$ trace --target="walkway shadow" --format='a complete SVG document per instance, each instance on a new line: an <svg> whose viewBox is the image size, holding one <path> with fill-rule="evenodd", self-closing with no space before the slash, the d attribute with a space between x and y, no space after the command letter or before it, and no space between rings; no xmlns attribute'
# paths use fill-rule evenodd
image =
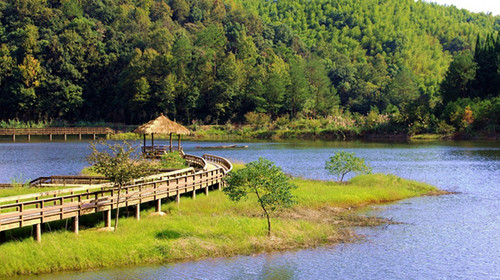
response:
<svg viewBox="0 0 500 280"><path fill-rule="evenodd" d="M181 235L179 232L171 230L165 230L160 232L159 231L156 235L156 238L164 240L171 239L177 239L181 237Z"/></svg>

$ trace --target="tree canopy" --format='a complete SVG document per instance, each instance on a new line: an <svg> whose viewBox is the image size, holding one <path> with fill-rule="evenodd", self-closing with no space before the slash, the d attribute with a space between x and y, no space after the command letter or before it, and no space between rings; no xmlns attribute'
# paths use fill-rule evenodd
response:
<svg viewBox="0 0 500 280"><path fill-rule="evenodd" d="M290 207L295 203L291 191L298 187L293 184L280 167L275 166L274 163L264 158L260 157L258 161L251 162L246 164L245 168L231 172L225 180L228 185L224 188L224 192L228 195L231 200L237 201L250 195L255 195L256 200L266 216L268 226L267 235L271 236L271 216L272 212L282 208L286 208Z"/></svg>
<svg viewBox="0 0 500 280"><path fill-rule="evenodd" d="M64 120L108 121L141 124L162 112L181 122L190 123L195 120L206 124L244 121L244 116L249 112L269 114L273 119L281 116L323 118L341 110L366 115L375 108L380 112L398 112L397 122L404 128L418 123L423 126L437 117L453 125L451 118L441 115L444 107L460 98L498 99L500 79L498 65L500 17L415 0L294 0L278 1L256 0L78 0L51 1L6 0L0 3L0 107L0 120L17 119L28 121Z"/></svg>

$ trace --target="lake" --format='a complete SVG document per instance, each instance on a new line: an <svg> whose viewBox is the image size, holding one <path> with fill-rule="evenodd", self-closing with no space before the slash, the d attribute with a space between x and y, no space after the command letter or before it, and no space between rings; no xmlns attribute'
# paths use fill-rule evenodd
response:
<svg viewBox="0 0 500 280"><path fill-rule="evenodd" d="M357 231L366 236L364 240L356 243L288 252L206 260L184 263L102 270L80 273L66 273L26 277L22 279L500 279L500 142L451 142L383 143L304 141L237 143L250 146L240 150L200 150L195 146L212 146L222 144L215 142L188 142L183 142L186 153L198 155L209 153L244 162L256 160L260 156L269 158L291 175L317 179L332 179L324 168L325 161L337 150L341 149L354 152L368 162L376 172L392 173L402 177L426 182L459 194L434 197L414 198L391 204L373 207L367 214L384 217L402 223L372 228L361 228ZM40 176L77 174L87 164L85 158L90 152L88 142L42 142L38 143L0 143L0 182L33 179ZM161 140L154 143L167 144Z"/></svg>

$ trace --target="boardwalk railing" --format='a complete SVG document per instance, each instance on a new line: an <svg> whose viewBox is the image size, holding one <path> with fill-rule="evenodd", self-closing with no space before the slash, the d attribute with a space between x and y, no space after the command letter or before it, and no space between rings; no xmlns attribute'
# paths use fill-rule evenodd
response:
<svg viewBox="0 0 500 280"><path fill-rule="evenodd" d="M46 128L0 128L0 135L51 135L49 134L58 135L62 135L66 134L68 135L91 134L112 134L115 132L113 129L106 127L50 127Z"/></svg>
<svg viewBox="0 0 500 280"><path fill-rule="evenodd" d="M213 155L204 154L203 157L205 160L217 163L223 166L224 168L224 172L226 173L231 171L233 167L231 163L226 159L225 158Z"/></svg>
<svg viewBox="0 0 500 280"><path fill-rule="evenodd" d="M121 207L136 205L136 217L139 218L140 212L140 204L145 202L156 201L156 212L161 212L161 199L175 196L176 202L180 202L180 194L190 191L195 199L197 189L204 189L207 195L210 186L218 185L220 189L223 178L232 167L231 163L223 158L206 154L202 157L186 155L189 160L195 161L201 165L204 164L205 168L196 172L193 168L189 168L177 171L157 174L136 180L131 184L122 187L121 190L109 183L103 183L99 185L57 190L13 197L0 198L0 232L20 227L34 225L35 240L41 241L41 224L62 219L73 218L73 226L75 233L78 233L78 226L79 216L99 212L105 212L105 226L110 227L111 210ZM207 168L207 161L212 163L213 168Z"/></svg>
<svg viewBox="0 0 500 280"><path fill-rule="evenodd" d="M67 135L77 135L80 140L82 139L82 135L93 135L93 139L95 140L97 135L112 134L116 132L112 129L107 127L50 127L46 128L0 128L0 135L8 135L12 136L12 141L15 142L16 140L16 136L22 135L26 135L29 142L32 135L48 135L51 142L53 135L64 135L64 140L67 140Z"/></svg>
<svg viewBox="0 0 500 280"><path fill-rule="evenodd" d="M69 185L73 185L82 184L89 185L105 183L110 181L108 179L102 176L51 176L49 177L40 177L29 182L29 185L35 187L40 187L44 185L51 184L64 185L62 186Z"/></svg>

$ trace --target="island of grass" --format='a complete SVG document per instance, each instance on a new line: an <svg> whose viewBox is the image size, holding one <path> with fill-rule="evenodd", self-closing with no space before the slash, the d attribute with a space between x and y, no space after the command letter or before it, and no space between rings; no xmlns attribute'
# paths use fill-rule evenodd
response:
<svg viewBox="0 0 500 280"><path fill-rule="evenodd" d="M161 210L168 214L164 216L149 215L155 208L144 209L139 222L132 217L120 219L120 229L116 232L102 232L98 230L99 226L81 231L78 236L63 228L44 233L44 240L40 244L29 238L8 241L0 245L0 276L9 276L22 274L45 273L69 270L82 270L154 263L169 263L194 260L210 257L223 257L337 244L357 240L352 226L370 226L383 224L384 220L359 215L356 210L370 205L395 201L407 198L426 195L436 195L445 193L430 185L385 174L371 174L358 176L345 183L341 183L294 178L291 180L299 187L292 192L298 202L294 207L281 212L273 218L273 233L271 237L266 236L265 218L252 198L237 203L230 201L223 192L213 191L207 196L199 194L194 201L190 196L182 197L179 206L174 202L164 203Z"/></svg>

